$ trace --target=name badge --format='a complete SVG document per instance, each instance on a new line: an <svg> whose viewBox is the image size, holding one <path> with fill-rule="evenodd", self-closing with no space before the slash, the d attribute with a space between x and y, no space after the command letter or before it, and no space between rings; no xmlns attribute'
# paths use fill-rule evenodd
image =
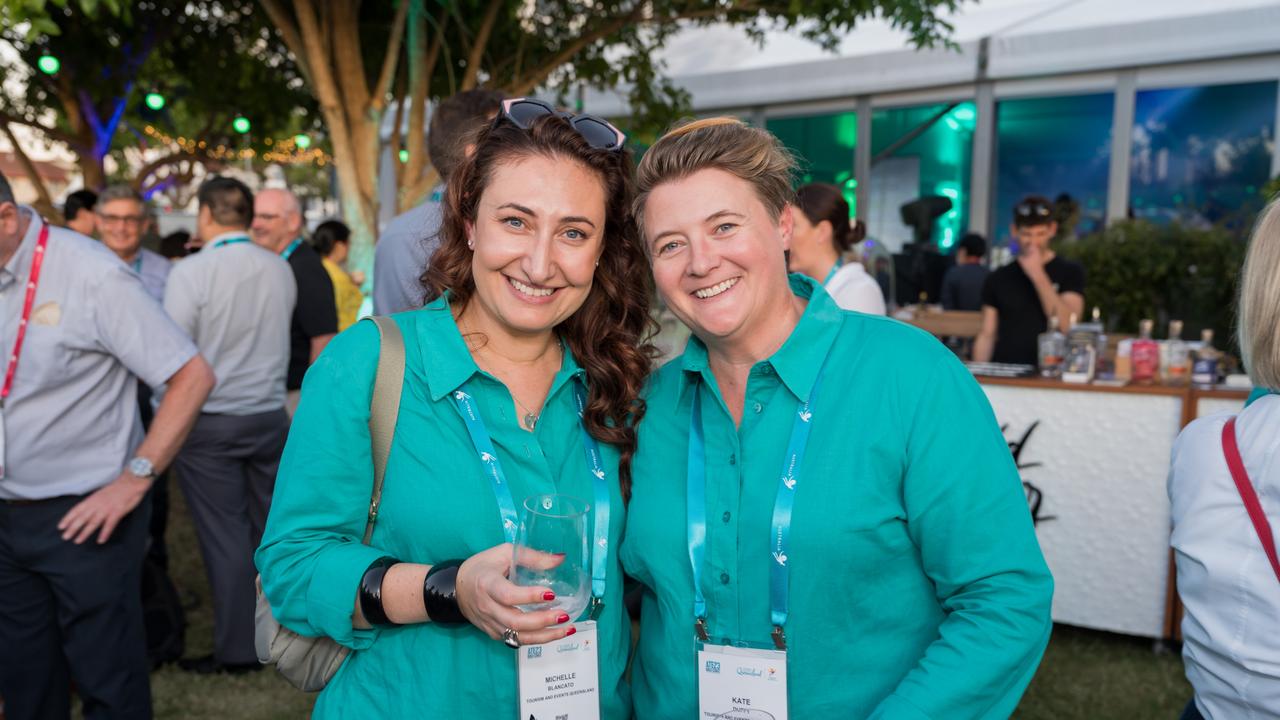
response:
<svg viewBox="0 0 1280 720"><path fill-rule="evenodd" d="M701 644L697 655L699 687L699 720L784 720L788 719L786 653L781 651L708 644Z"/></svg>
<svg viewBox="0 0 1280 720"><path fill-rule="evenodd" d="M518 720L600 720L597 629L596 622L574 623L577 630L574 635L555 642L538 645L521 646L517 651L520 704Z"/></svg>

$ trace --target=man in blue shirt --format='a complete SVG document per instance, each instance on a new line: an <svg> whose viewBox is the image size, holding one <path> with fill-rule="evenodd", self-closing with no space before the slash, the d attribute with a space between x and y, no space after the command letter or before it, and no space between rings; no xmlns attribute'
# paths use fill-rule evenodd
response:
<svg viewBox="0 0 1280 720"><path fill-rule="evenodd" d="M441 202L447 178L474 146L461 141L478 126L490 120L498 110L504 97L502 93L493 90L477 89L459 93L441 102L436 108L432 117L427 142L428 153L441 181L427 200L391 220L382 233L375 250L373 300L374 314L381 315L423 307L424 292L420 279L439 243L437 236L441 221Z"/></svg>
<svg viewBox="0 0 1280 720"><path fill-rule="evenodd" d="M988 244L980 234L968 233L961 239L955 251L955 264L944 276L941 293L941 302L945 310L980 311L982 304L982 291L983 285L990 271L983 262Z"/></svg>

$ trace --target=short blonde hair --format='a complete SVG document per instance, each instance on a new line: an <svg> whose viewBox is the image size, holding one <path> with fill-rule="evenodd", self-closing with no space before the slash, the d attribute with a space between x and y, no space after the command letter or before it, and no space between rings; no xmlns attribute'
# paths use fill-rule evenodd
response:
<svg viewBox="0 0 1280 720"><path fill-rule="evenodd" d="M793 155L770 132L752 127L733 117L712 117L703 119L683 122L672 128L645 152L637 168L637 193L633 205L634 215L644 238L643 211L649 192L663 183L685 178L703 169L719 169L750 183L773 220L777 221L786 205L794 201L792 179L796 165Z"/></svg>
<svg viewBox="0 0 1280 720"><path fill-rule="evenodd" d="M1252 233L1241 277L1238 311L1238 339L1246 369L1254 385L1274 389L1280 389L1280 197L1271 201L1259 216Z"/></svg>

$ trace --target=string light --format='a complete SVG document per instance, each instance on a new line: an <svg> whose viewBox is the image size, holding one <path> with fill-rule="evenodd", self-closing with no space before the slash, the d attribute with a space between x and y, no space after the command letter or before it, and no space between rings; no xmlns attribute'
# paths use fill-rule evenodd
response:
<svg viewBox="0 0 1280 720"><path fill-rule="evenodd" d="M148 124L144 129L144 134L162 144L174 146L188 155L205 157L213 160L260 159L267 163L288 164L312 163L321 167L333 161L331 157L319 148L312 148L310 138L305 135L283 138L265 138L262 143L271 149L260 153L252 148L238 149L224 145L210 147L206 141L183 137L174 138ZM302 143L298 142L299 138L308 138Z"/></svg>

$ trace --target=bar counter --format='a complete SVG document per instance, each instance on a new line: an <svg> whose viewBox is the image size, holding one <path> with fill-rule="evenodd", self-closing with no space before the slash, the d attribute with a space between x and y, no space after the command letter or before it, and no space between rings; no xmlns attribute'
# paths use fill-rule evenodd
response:
<svg viewBox="0 0 1280 720"><path fill-rule="evenodd" d="M1194 419L1219 412L1238 412L1249 394L1245 390L1133 385L1121 387L1075 384L1041 378L1002 378L978 376L1018 464L1044 554L1055 579L1054 622L1153 638L1175 639L1181 610L1174 591L1171 569L1169 503L1166 487L1172 445L1180 429Z"/></svg>

